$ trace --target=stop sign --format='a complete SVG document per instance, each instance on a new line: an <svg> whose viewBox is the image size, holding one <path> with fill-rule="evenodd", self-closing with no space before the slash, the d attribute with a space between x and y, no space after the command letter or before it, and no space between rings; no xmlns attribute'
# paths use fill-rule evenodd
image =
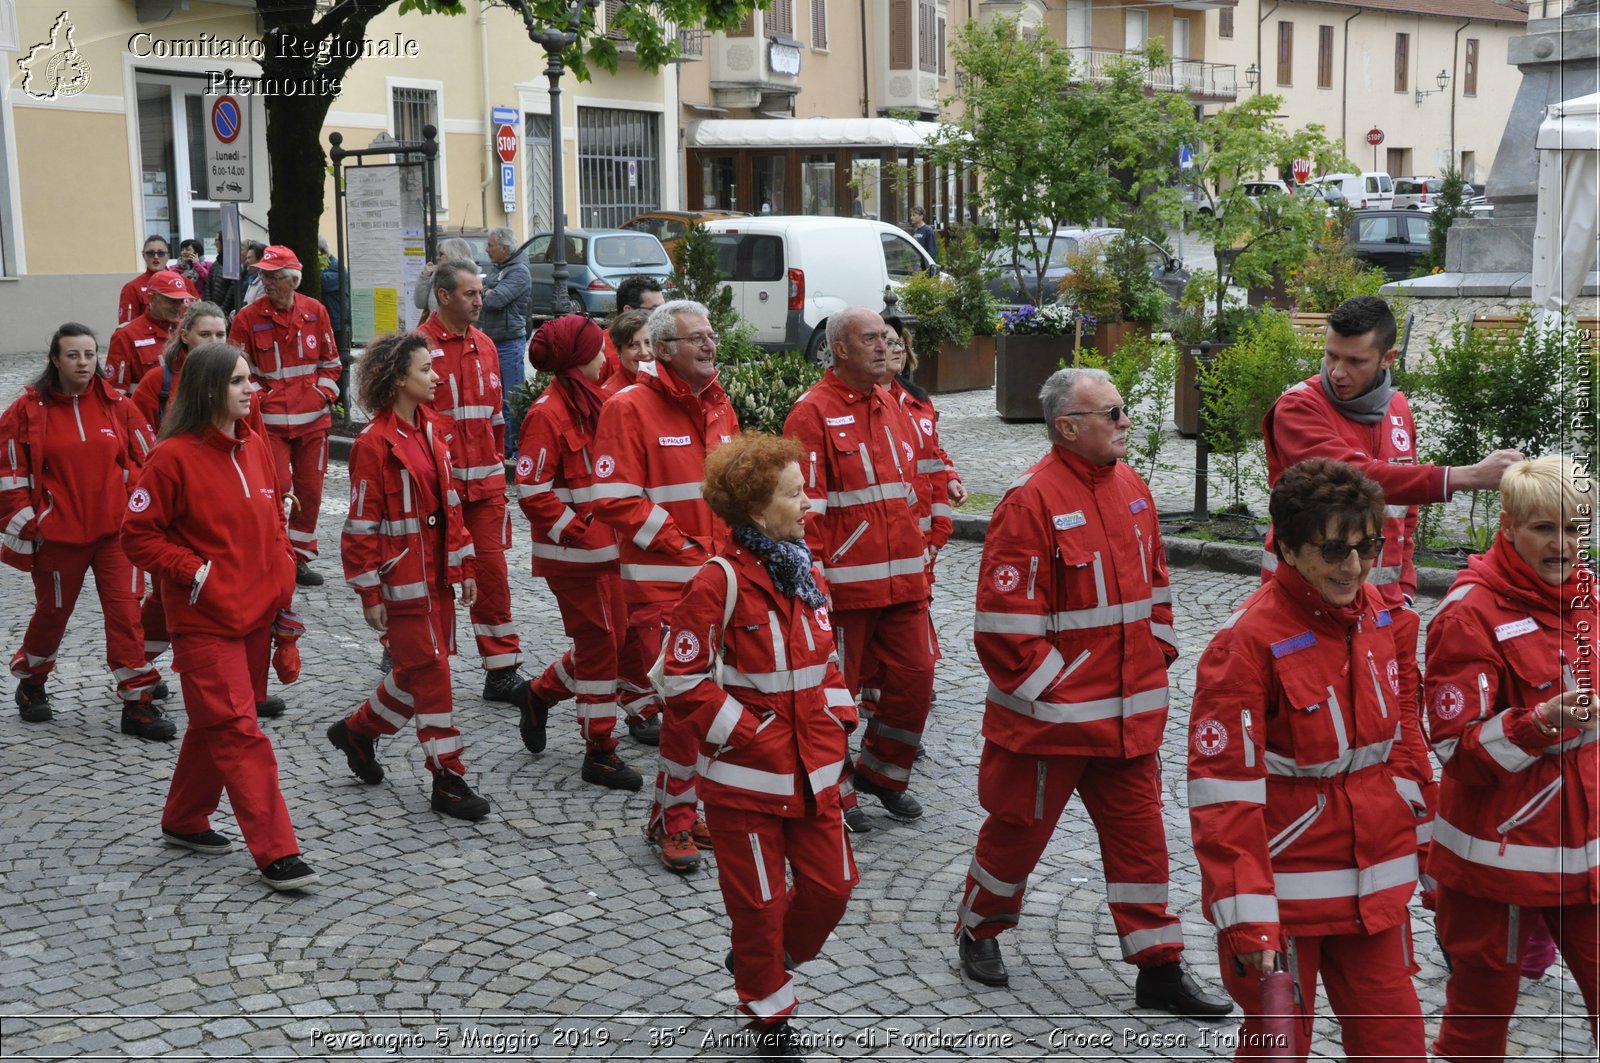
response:
<svg viewBox="0 0 1600 1063"><path fill-rule="evenodd" d="M1381 129L1374 127L1366 135L1366 141L1369 145L1374 146L1381 145L1384 141L1385 137L1384 133Z"/></svg>
<svg viewBox="0 0 1600 1063"><path fill-rule="evenodd" d="M1304 184L1312 174L1313 164L1311 159L1298 158L1293 160L1292 167L1292 173L1297 183Z"/></svg>
<svg viewBox="0 0 1600 1063"><path fill-rule="evenodd" d="M515 161L517 151L517 135L515 129L509 125L502 125L497 128L495 142L496 150L501 161L508 163Z"/></svg>

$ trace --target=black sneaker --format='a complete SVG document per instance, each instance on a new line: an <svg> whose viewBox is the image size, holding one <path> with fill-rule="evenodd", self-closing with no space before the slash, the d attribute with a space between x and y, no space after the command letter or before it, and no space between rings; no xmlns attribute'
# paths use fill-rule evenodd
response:
<svg viewBox="0 0 1600 1063"><path fill-rule="evenodd" d="M796 1063L804 1063L799 1035L789 1023L785 1022L757 1031L757 1056Z"/></svg>
<svg viewBox="0 0 1600 1063"><path fill-rule="evenodd" d="M482 820L490 811L490 803L471 789L463 777L448 771L435 774L431 803L432 810L457 818L470 821Z"/></svg>
<svg viewBox="0 0 1600 1063"><path fill-rule="evenodd" d="M584 781L613 789L636 791L641 789L643 780L640 773L625 764L614 750L605 752L588 752L584 757L580 776Z"/></svg>
<svg viewBox="0 0 1600 1063"><path fill-rule="evenodd" d="M282 698L277 696L269 696L264 700L256 703L256 714L259 719L263 718L267 719L276 718L282 716L286 710L286 704Z"/></svg>
<svg viewBox="0 0 1600 1063"><path fill-rule="evenodd" d="M345 754L349 768L361 781L370 784L381 783L384 771L375 756L375 739L355 732L350 729L346 720L340 720L329 727L326 733L329 741L334 747Z"/></svg>
<svg viewBox="0 0 1600 1063"><path fill-rule="evenodd" d="M313 571L305 560L296 560L296 583L300 586L310 587L323 585L325 581L321 575Z"/></svg>
<svg viewBox="0 0 1600 1063"><path fill-rule="evenodd" d="M386 645L383 649L379 664L380 674L385 675L389 674L393 669L392 658L390 650Z"/></svg>
<svg viewBox="0 0 1600 1063"><path fill-rule="evenodd" d="M319 879L318 874L295 853L275 861L259 872L268 886L276 891L291 891L300 890L317 883Z"/></svg>
<svg viewBox="0 0 1600 1063"><path fill-rule="evenodd" d="M167 845L210 855L226 853L232 850L232 843L230 839L214 831L210 830L194 833L178 833L162 827L163 840Z"/></svg>
<svg viewBox="0 0 1600 1063"><path fill-rule="evenodd" d="M159 742L171 740L176 734L176 726L163 712L161 706L152 698L148 696L137 702L125 702L121 718L121 733Z"/></svg>
<svg viewBox="0 0 1600 1063"><path fill-rule="evenodd" d="M843 811L843 821L848 831L853 834L862 834L871 832L873 828L864 810L858 804Z"/></svg>
<svg viewBox="0 0 1600 1063"><path fill-rule="evenodd" d="M15 696L21 719L26 722L46 722L52 719L52 710L43 684L32 684L25 681L19 684Z"/></svg>
<svg viewBox="0 0 1600 1063"><path fill-rule="evenodd" d="M919 802L906 791L894 791L877 785L857 774L852 781L856 794L876 797L890 816L896 819L907 821L918 819L923 815L923 809Z"/></svg>
<svg viewBox="0 0 1600 1063"><path fill-rule="evenodd" d="M660 740L660 715L656 714L647 718L635 716L628 716L626 720L627 729L632 739L641 744L651 746L659 746Z"/></svg>
<svg viewBox="0 0 1600 1063"><path fill-rule="evenodd" d="M518 704L516 699L519 685L524 682L516 667L490 670L487 674L482 696L485 700L510 704Z"/></svg>
<svg viewBox="0 0 1600 1063"><path fill-rule="evenodd" d="M547 747L547 725L551 704L534 694L531 682L523 681L517 687L509 700L519 707L519 731L525 748L531 753L539 754ZM589 768L586 761L584 769L587 781Z"/></svg>

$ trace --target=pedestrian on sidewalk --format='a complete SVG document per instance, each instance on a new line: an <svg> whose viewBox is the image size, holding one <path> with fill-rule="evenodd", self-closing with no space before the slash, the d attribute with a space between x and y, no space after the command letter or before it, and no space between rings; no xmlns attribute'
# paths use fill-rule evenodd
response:
<svg viewBox="0 0 1600 1063"><path fill-rule="evenodd" d="M267 885L277 891L302 889L318 879L302 858L282 795L273 747L258 725L255 706L262 699L274 621L292 606L295 560L285 530L274 464L266 441L247 426L257 389L243 352L227 344L205 344L190 353L157 445L126 505L120 539L131 561L157 577L173 646L173 666L180 676L188 721L162 818L163 838L172 845L208 854L229 852L231 841L211 828L210 820L225 789L244 839Z"/></svg>
<svg viewBox="0 0 1600 1063"><path fill-rule="evenodd" d="M1592 524L1596 495L1588 465L1553 454L1513 465L1502 478L1500 528L1491 550L1471 558L1428 627L1426 691L1430 736L1443 769L1438 821L1428 871L1438 883L1437 923L1440 942L1452 961L1443 1017L1433 1049L1439 1060L1502 1060L1528 951L1551 932L1583 999L1593 1037L1600 1002L1600 875L1592 856L1600 842L1594 809L1600 804L1600 759L1597 755L1592 639L1600 626L1594 572L1580 554Z"/></svg>
<svg viewBox="0 0 1600 1063"><path fill-rule="evenodd" d="M733 530L728 549L693 575L671 616L662 670L668 727L692 734L702 764L700 789L717 854L718 883L730 918L732 946L725 963L734 977L739 1011L749 1022L761 1055L798 1059L797 1038L788 1021L797 1006L792 969L816 957L843 914L857 875L840 804L839 781L857 712L837 663L824 581L806 543L804 521L811 507L801 470L802 447L795 440L749 433L709 455L702 491L713 512Z"/></svg>
<svg viewBox="0 0 1600 1063"><path fill-rule="evenodd" d="M594 435L606 396L597 383L605 364L601 325L581 314L571 314L549 321L535 333L526 357L537 371L555 375L524 416L516 473L516 493L532 532L532 573L544 579L556 600L571 646L523 693L520 727L525 747L534 754L544 750L549 709L559 702L574 696L579 730L586 748L580 772L584 781L613 789L640 790L643 776L620 760L614 731L618 714L617 693L618 657L627 633L627 609L619 569L619 551L614 529L594 516Z"/></svg>
<svg viewBox="0 0 1600 1063"><path fill-rule="evenodd" d="M357 372L358 395L373 418L353 444L350 457L351 507L340 541L346 580L360 597L366 624L386 637L394 667L357 711L328 728L328 740L345 755L351 771L368 785L382 782L383 771L375 756L376 738L394 734L413 718L432 780L432 809L463 820L480 820L491 810L488 801L472 791L464 777L462 734L454 725L449 657L455 652L454 584L460 584L462 601L470 610L476 596L474 547L465 529L441 417L430 409L439 380L425 335L409 333L385 336L367 346Z"/></svg>
<svg viewBox="0 0 1600 1063"><path fill-rule="evenodd" d="M1245 1012L1237 1058L1307 1059L1319 979L1339 1023L1342 1047L1347 1058L1422 1063L1427 1059L1408 904L1418 882L1416 824L1429 814L1421 785L1430 775L1413 711L1402 705L1395 617L1367 578L1384 550L1385 501L1379 484L1348 463L1314 458L1284 470L1269 498L1278 563L1270 582L1256 590L1226 621L1199 661L1189 728L1189 804L1195 855L1201 871L1202 910L1216 927L1224 986ZM1286 969L1296 984L1292 1044L1268 1044L1261 978Z"/></svg>
<svg viewBox="0 0 1600 1063"><path fill-rule="evenodd" d="M145 418L101 376L96 336L85 326L68 322L55 331L44 369L0 419L0 560L32 575L35 600L32 616L10 667L19 684L15 697L24 722L46 722L53 717L46 685L87 572L93 570L104 621L107 665L115 678L122 709L121 732L163 742L175 736L175 726L161 710L166 686L146 661L138 605L144 575L132 567L118 539L123 510L155 440Z"/></svg>

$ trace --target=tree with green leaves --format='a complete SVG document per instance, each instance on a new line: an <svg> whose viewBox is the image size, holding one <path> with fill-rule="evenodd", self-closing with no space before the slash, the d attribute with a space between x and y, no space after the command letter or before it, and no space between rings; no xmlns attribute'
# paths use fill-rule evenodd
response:
<svg viewBox="0 0 1600 1063"><path fill-rule="evenodd" d="M527 25L571 30L571 40L561 56L578 81L588 81L593 67L615 73L619 58L618 43L610 34L626 36L638 64L655 73L677 56L677 35L667 33L668 25L703 25L711 29L733 29L766 0L624 0L611 14L610 26L601 27L596 19L601 0L493 0L517 13ZM267 147L272 163L268 226L271 241L291 247L302 262L317 262L317 232L325 206L325 182L328 163L320 133L335 98L333 94L264 95ZM263 29L262 77L305 84L346 78L357 59L370 22L397 4L395 0L257 0L255 7ZM462 14L461 0L399 0L398 13ZM320 273L307 269L300 291L314 297L320 296ZM317 49L338 45L319 62ZM286 37L294 39L294 47L282 46Z"/></svg>
<svg viewBox="0 0 1600 1063"><path fill-rule="evenodd" d="M1419 264L1420 274L1425 275L1445 268L1448 231L1457 219L1471 217L1473 213L1466 203L1465 184L1459 169L1451 164L1443 170L1441 191L1434 197L1433 209L1429 219L1429 251Z"/></svg>
<svg viewBox="0 0 1600 1063"><path fill-rule="evenodd" d="M1096 80L1076 69L1070 54L1047 35L1024 32L1014 19L971 21L959 32L953 51L961 88L943 102L954 112L930 146L934 162L973 168L979 173L978 207L995 222L1016 263L1032 263L1039 281L1031 295L1035 304L1049 303L1056 293L1044 290L1044 268L1054 249L1056 229L1084 225L1102 217L1140 234L1163 239L1162 217L1177 218L1178 193L1168 185L1179 145L1193 139L1193 107L1181 93L1145 92L1148 70L1168 61L1158 41L1130 58L1111 61Z"/></svg>
<svg viewBox="0 0 1600 1063"><path fill-rule="evenodd" d="M1297 158L1310 158L1316 171L1330 173L1353 167L1317 123L1290 132L1276 117L1283 103L1280 97L1261 94L1202 119L1193 162L1200 196L1188 223L1194 232L1215 247L1219 269L1207 295L1214 303L1215 317L1222 318L1229 286L1265 286L1303 263L1326 228L1327 215L1322 201L1310 195L1266 196L1254 201L1246 193L1246 183L1263 177L1270 169Z"/></svg>

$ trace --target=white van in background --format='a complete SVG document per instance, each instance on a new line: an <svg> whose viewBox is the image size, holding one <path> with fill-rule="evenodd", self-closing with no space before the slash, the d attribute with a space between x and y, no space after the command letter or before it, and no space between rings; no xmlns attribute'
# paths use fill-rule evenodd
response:
<svg viewBox="0 0 1600 1063"><path fill-rule="evenodd" d="M799 350L814 362L821 362L825 353L824 329L830 316L855 305L881 311L886 285L898 285L935 265L922 248L904 231L887 223L851 218L770 215L705 221L702 227L714 237L719 273L733 293L733 309L756 328L755 340L768 351Z"/></svg>
<svg viewBox="0 0 1600 1063"><path fill-rule="evenodd" d="M1332 174L1312 179L1309 185L1337 185L1352 209L1374 209L1391 207L1393 203L1394 187L1390 174L1383 171L1367 171L1359 174L1349 173Z"/></svg>

